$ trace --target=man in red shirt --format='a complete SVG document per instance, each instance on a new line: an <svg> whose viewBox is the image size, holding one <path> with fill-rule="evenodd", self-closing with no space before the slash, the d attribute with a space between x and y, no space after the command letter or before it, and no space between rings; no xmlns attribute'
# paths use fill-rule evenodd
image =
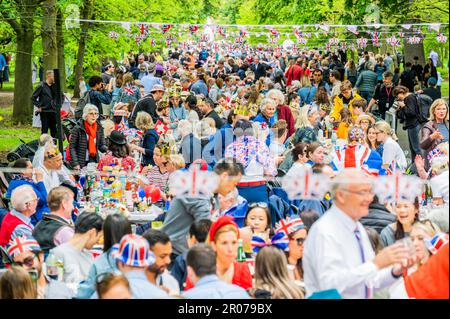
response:
<svg viewBox="0 0 450 319"><path fill-rule="evenodd" d="M302 60L299 58L298 58L295 64L288 68L288 69L285 74L285 76L287 80L286 84L287 86L291 86L292 85L292 81L296 80L300 81L300 80L303 75L304 71L302 67L301 68Z"/></svg>

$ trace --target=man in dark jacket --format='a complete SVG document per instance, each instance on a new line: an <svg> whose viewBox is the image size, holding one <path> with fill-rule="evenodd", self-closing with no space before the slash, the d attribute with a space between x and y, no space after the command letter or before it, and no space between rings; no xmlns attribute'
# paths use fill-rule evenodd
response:
<svg viewBox="0 0 450 319"><path fill-rule="evenodd" d="M200 110L204 116L203 118L211 118L214 120L216 127L217 130L220 130L224 124L222 120L216 112L215 113L214 107L215 107L214 103L211 99L207 98L204 102L205 103L200 103L198 106Z"/></svg>
<svg viewBox="0 0 450 319"><path fill-rule="evenodd" d="M50 128L50 133L53 138L57 137L56 105L56 95L54 83L55 83L53 71L50 70L46 72L46 81L42 82L36 89L33 93L31 98L33 103L37 108L37 111L40 115L42 125L41 128L41 134L46 134Z"/></svg>
<svg viewBox="0 0 450 319"><path fill-rule="evenodd" d="M375 196L372 203L369 206L369 214L359 220L366 227L370 227L375 229L379 233L388 225L394 223L396 220L396 216L389 211L385 206L379 203L377 196Z"/></svg>
<svg viewBox="0 0 450 319"><path fill-rule="evenodd" d="M250 69L254 72L255 76L255 81L259 80L260 77L262 77L266 76L266 69L267 65L263 63L260 63L260 60L258 55L257 54L254 58L254 62L250 67Z"/></svg>
<svg viewBox="0 0 450 319"><path fill-rule="evenodd" d="M112 88L112 81L107 85L104 84L101 77L97 76L93 76L89 79L88 83L91 88L88 92L90 99L90 103L94 105L98 108L100 115L104 114L104 112L102 104L110 104L112 99L112 94L111 96Z"/></svg>
<svg viewBox="0 0 450 319"><path fill-rule="evenodd" d="M135 120L137 116L138 112L143 111L147 112L151 116L154 123L158 122L159 116L156 111L157 107L156 102L160 101L164 93L165 89L162 85L154 84L149 94L145 96L140 100L139 100L135 106L129 119L129 123L130 127L135 128Z"/></svg>
<svg viewBox="0 0 450 319"><path fill-rule="evenodd" d="M72 238L74 233L74 224L71 218L71 215L74 208L73 201L74 203L74 193L68 188L60 185L59 187L53 188L48 195L47 199L49 207L51 211L50 214L44 214L43 218L36 226L33 231L33 236L38 242L45 254L47 254L53 248L66 242Z"/></svg>

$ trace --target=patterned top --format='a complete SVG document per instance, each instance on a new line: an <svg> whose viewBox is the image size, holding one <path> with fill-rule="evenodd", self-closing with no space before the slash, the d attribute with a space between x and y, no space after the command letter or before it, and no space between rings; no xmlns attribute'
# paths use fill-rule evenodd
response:
<svg viewBox="0 0 450 319"><path fill-rule="evenodd" d="M114 156L111 151L107 151L107 152L100 160L97 167L98 170L103 170L103 166L119 165L120 162L121 168L123 170L128 171L129 169L134 170L135 164L135 162L133 158L129 156L120 159Z"/></svg>
<svg viewBox="0 0 450 319"><path fill-rule="evenodd" d="M255 137L249 136L241 136L236 139L236 141L229 145L226 149L225 153L225 157L234 157L244 165L244 168L247 168L252 160L254 160L263 166L264 172L268 175L276 176L277 172L276 165L274 159L270 155L269 149L265 144L258 141Z"/></svg>
<svg viewBox="0 0 450 319"><path fill-rule="evenodd" d="M165 188L168 181L169 176L169 172L161 173L161 172L158 166L154 166L153 168L148 171L147 176L148 179L150 184L156 186L154 187L158 187L161 191L165 191Z"/></svg>

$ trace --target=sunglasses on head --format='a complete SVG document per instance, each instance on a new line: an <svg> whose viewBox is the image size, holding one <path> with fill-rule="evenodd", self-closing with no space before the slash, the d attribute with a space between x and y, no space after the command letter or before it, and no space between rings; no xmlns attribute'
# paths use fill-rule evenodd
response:
<svg viewBox="0 0 450 319"><path fill-rule="evenodd" d="M269 205L265 202L254 202L249 204L249 208L259 207L262 208L267 208L268 206Z"/></svg>

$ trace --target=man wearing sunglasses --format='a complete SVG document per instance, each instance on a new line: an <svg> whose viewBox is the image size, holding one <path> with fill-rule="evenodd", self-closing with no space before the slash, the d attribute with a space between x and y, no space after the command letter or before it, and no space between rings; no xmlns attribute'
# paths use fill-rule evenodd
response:
<svg viewBox="0 0 450 319"><path fill-rule="evenodd" d="M42 265L44 261L44 255L38 243L31 237L22 237L17 237L8 244L8 254L11 261L11 265L16 265L22 267L29 272L33 279L36 280L37 285L38 299L72 299L73 295L70 289L62 283L51 279L43 272Z"/></svg>

